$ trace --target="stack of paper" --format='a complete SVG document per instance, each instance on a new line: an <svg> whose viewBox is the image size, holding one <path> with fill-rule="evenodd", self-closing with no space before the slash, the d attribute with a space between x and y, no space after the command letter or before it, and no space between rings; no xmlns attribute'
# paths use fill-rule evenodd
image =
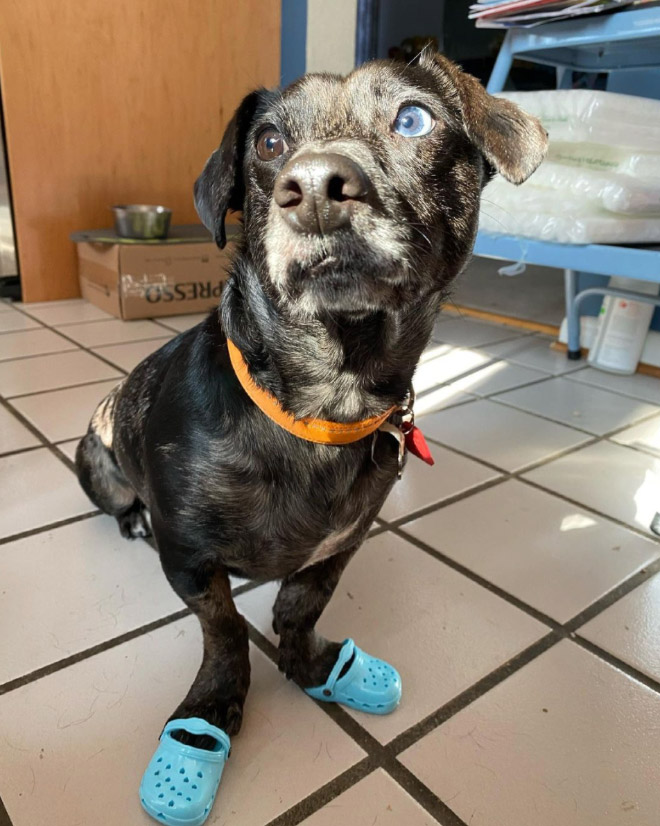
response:
<svg viewBox="0 0 660 826"><path fill-rule="evenodd" d="M554 22L565 19L619 9L633 4L634 0L479 0L470 7L469 18L476 20L477 27L489 28L530 27L549 22Z"/></svg>

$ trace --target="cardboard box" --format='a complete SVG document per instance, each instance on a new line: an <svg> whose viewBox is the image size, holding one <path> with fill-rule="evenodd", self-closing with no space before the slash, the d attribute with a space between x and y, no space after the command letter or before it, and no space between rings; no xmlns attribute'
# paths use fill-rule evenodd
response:
<svg viewBox="0 0 660 826"><path fill-rule="evenodd" d="M167 239L155 241L147 241L119 238L113 230L104 230L76 233L70 237L77 243L80 285L83 297L105 311L125 320L147 318L208 311L218 305L221 293L228 276L229 260L241 227L227 225L228 244L223 251L219 249L206 229L200 225L173 226Z"/></svg>

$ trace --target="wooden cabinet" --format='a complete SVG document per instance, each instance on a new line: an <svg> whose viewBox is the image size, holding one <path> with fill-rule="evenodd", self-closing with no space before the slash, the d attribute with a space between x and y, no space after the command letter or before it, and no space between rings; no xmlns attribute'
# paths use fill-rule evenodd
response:
<svg viewBox="0 0 660 826"><path fill-rule="evenodd" d="M24 300L35 301L73 297L79 294L75 251L68 234L75 230L112 225L111 204L123 202L162 203L174 209L174 223L197 221L192 200L192 185L210 152L217 146L225 125L242 96L254 87L278 85L280 60L280 3L276 0L84 0L3 0L0 33L0 71L20 269Z"/></svg>

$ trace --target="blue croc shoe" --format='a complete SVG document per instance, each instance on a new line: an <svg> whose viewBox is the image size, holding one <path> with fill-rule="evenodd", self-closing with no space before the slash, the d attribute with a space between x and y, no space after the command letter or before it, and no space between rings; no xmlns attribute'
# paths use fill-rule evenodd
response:
<svg viewBox="0 0 660 826"><path fill-rule="evenodd" d="M342 646L337 661L324 686L305 689L306 693L317 700L340 703L356 710L381 715L391 713L399 704L402 691L400 675L393 667L381 660L370 656L357 647L352 639L347 639ZM343 667L354 658L346 673L340 677Z"/></svg>
<svg viewBox="0 0 660 826"><path fill-rule="evenodd" d="M201 826L206 820L211 810L230 749L230 739L223 731L200 718L174 719L167 723L160 738L160 743L143 776L140 786L140 800L146 812L159 822L173 826ZM195 735L208 735L216 741L214 750L207 750L185 745L172 737L172 732L182 730Z"/></svg>

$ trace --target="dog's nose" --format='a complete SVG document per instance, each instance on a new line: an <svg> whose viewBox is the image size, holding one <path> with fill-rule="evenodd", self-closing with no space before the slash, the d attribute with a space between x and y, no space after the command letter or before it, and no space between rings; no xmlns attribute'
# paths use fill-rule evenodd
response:
<svg viewBox="0 0 660 826"><path fill-rule="evenodd" d="M335 153L305 153L295 158L281 170L275 182L274 198L284 218L295 231L308 234L328 234L348 225L357 203L366 201L371 189L369 179L361 168L347 156Z"/></svg>

